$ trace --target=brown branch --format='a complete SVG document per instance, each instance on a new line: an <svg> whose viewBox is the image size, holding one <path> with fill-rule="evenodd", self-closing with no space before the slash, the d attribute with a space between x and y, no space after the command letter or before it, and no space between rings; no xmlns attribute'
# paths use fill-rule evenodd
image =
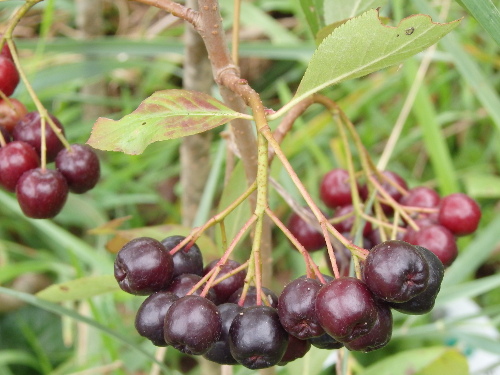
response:
<svg viewBox="0 0 500 375"><path fill-rule="evenodd" d="M182 19L190 23L196 28L199 20L199 12L171 0L134 0L134 1L155 7L166 11L177 17Z"/></svg>

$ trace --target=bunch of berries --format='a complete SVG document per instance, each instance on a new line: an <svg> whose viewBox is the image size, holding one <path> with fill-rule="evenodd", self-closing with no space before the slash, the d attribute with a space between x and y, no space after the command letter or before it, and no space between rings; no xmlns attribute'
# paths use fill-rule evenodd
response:
<svg viewBox="0 0 500 375"><path fill-rule="evenodd" d="M20 206L25 215L32 218L51 218L57 215L65 204L69 191L80 194L92 189L96 184L100 176L100 167L98 158L95 152L88 146L79 144L68 145L66 149L60 139L64 139L64 130L62 125L54 115L48 115L42 127L42 117L39 112L28 112L25 106L17 100L8 97L13 93L19 82L19 74L13 61L9 47L5 43L0 55L0 89L1 93L0 108L0 186L11 192L15 192ZM46 159L46 163L55 162L55 169L48 169L41 164L42 154ZM42 136L42 128L46 129Z"/></svg>

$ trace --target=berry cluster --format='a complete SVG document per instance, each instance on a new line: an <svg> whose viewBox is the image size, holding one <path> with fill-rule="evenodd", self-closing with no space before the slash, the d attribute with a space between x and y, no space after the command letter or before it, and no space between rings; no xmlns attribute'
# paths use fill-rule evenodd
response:
<svg viewBox="0 0 500 375"><path fill-rule="evenodd" d="M13 93L19 82L19 75L11 55L10 49L5 43L0 55L0 89L1 93L0 108L0 186L11 192L15 192L20 206L25 215L32 218L51 218L57 215L65 204L69 191L79 194L83 193L94 187L100 177L100 167L98 157L90 147L79 144L68 145L66 149L61 140L64 136L64 130L62 124L52 114L43 120L39 112L28 112L25 106L17 100L8 97ZM55 162L55 169L46 169L45 163ZM44 156L45 160L41 163Z"/></svg>
<svg viewBox="0 0 500 375"><path fill-rule="evenodd" d="M376 195L379 215L368 215L356 228L355 223L357 213L354 206L349 174L346 170L338 168L330 171L324 176L320 186L320 198L327 207L334 210L331 221L335 228L347 238L352 239L355 231L362 224L363 248L369 248L378 244L390 236L382 226L377 225L380 221L387 222L387 218L399 213L394 226L389 225L389 230L396 233L396 239L401 239L411 244L424 247L435 253L445 266L449 266L458 255L456 237L471 234L477 229L482 214L477 203L465 194L457 193L442 197L433 189L422 186L409 189L405 180L393 171L384 171L378 179L378 188ZM308 252L316 251L325 248L325 241L322 233L294 212L288 221L288 228ZM337 249L341 274L348 275L350 254L346 249ZM367 186L355 181L359 202L365 201L369 194Z"/></svg>
<svg viewBox="0 0 500 375"><path fill-rule="evenodd" d="M195 243L178 248L185 237L172 236L160 241L147 237L137 238L127 243L119 252L115 262L114 275L122 290L135 295L148 295L139 308L135 321L137 331L157 346L171 346L187 354L202 355L209 360L221 364L240 364L252 369L256 369L285 364L305 355L312 345L322 349L336 349L344 346L350 350L368 352L387 345L392 333L392 317L391 308L407 314L424 314L432 309L444 275L444 266L434 254L425 248L397 240L386 241L372 248L363 265L363 280L351 277L332 278L323 274L321 281L303 276L290 282L278 297L267 288L262 288L263 304L257 304L256 287L250 287L245 297L241 299L246 273L240 263L230 260L223 262L218 258L203 268L202 253ZM206 281L215 268L221 269L216 280L207 287Z"/></svg>

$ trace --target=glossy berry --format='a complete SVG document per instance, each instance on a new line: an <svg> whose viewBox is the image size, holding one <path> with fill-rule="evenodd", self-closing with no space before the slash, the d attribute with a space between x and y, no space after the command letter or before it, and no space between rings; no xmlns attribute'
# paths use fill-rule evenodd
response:
<svg viewBox="0 0 500 375"><path fill-rule="evenodd" d="M477 229L481 216L481 211L479 205L471 198L465 194L460 193L456 193L447 196L442 199L438 216L439 223L451 231L454 235L461 236L473 233Z"/></svg>
<svg viewBox="0 0 500 375"><path fill-rule="evenodd" d="M364 265L363 272L364 281L372 293L373 293L379 298L391 302L405 302L421 293L427 288L429 275L429 268L426 261L414 246L403 241L393 240L389 240L373 247L367 257Z"/></svg>
<svg viewBox="0 0 500 375"><path fill-rule="evenodd" d="M177 300L169 308L165 317L164 332L164 336L165 342L183 353L194 355L200 355L206 353L210 348L220 337L222 330L222 324L219 312L214 304L206 298L194 295L188 295Z"/></svg>
<svg viewBox="0 0 500 375"><path fill-rule="evenodd" d="M39 159L35 150L28 144L24 142L15 141L9 143L4 147L0 148L0 185L9 191L14 192L17 184L20 178L26 171L34 169L39 166Z"/></svg>
<svg viewBox="0 0 500 375"><path fill-rule="evenodd" d="M179 297L182 297L189 293L193 287L201 281L201 276L193 274L181 274L174 278L171 283L166 289ZM215 303L218 302L214 291L211 289L207 292L206 298ZM200 295L202 292L205 285L205 283L191 294L196 295Z"/></svg>
<svg viewBox="0 0 500 375"><path fill-rule="evenodd" d="M436 255L445 267L450 266L456 258L458 254L458 250L455 238L451 232L443 226L439 225L432 225L423 228L414 234L412 240L412 244L424 247L428 249Z"/></svg>
<svg viewBox="0 0 500 375"><path fill-rule="evenodd" d="M304 220L296 213L292 213L289 219L287 226L291 233L306 250L306 251L311 252L319 250L326 246L325 241L323 234L310 224Z"/></svg>
<svg viewBox="0 0 500 375"><path fill-rule="evenodd" d="M283 366L290 362L302 357L309 351L311 347L311 343L307 340L301 340L291 335L289 335L287 350L278 364L278 365Z"/></svg>
<svg viewBox="0 0 500 375"><path fill-rule="evenodd" d="M265 296L261 296L262 304L268 304L274 308L277 308L278 304L278 298L274 292L266 287L262 287L262 291ZM254 286L250 286L248 289L243 306L244 307L248 307L256 305L257 302L256 289ZM243 287L235 291L229 298L227 302L235 303L238 304L242 293ZM264 297L267 300L264 303Z"/></svg>
<svg viewBox="0 0 500 375"><path fill-rule="evenodd" d="M141 237L129 241L118 253L114 265L114 275L121 289L129 293L136 295L147 295L165 289L171 282L173 271L173 262L172 257L162 244L158 241L152 238L146 237Z"/></svg>
<svg viewBox="0 0 500 375"><path fill-rule="evenodd" d="M392 335L392 328L393 322L391 310L388 306L382 303L378 303L377 308L378 312L376 321L374 325L368 333L349 342L345 343L346 348L350 350L368 352L382 348L389 342Z"/></svg>
<svg viewBox="0 0 500 375"><path fill-rule="evenodd" d="M18 202L25 216L38 219L47 218L51 218L57 215L63 207L66 201L68 193L68 187L65 179L58 171L38 168L27 171L20 177L16 186L16 194Z"/></svg>
<svg viewBox="0 0 500 375"><path fill-rule="evenodd" d="M394 184L405 190L409 189L408 188L406 181L399 175L396 173L388 170L382 172L385 178L381 183L382 188L385 190L387 194L397 202L401 200L403 196L402 192L398 188L393 185ZM388 215L393 213L393 209L390 205L386 204L382 204L382 210Z"/></svg>
<svg viewBox="0 0 500 375"><path fill-rule="evenodd" d="M222 303L226 302L233 293L237 290L243 287L246 274L246 270L241 270L235 274L223 280L212 287L212 288L217 296L218 303ZM216 280L221 278L230 273L237 268L241 266L239 262L229 259L228 259L224 265L222 265L217 277ZM203 272L205 276L210 271L216 266L220 259L216 259L207 265Z"/></svg>
<svg viewBox="0 0 500 375"><path fill-rule="evenodd" d="M340 342L348 342L368 333L375 323L377 316L377 309L375 300L367 286L361 280L350 277L336 279L322 287L317 295L315 307L318 319L325 332Z"/></svg>
<svg viewBox="0 0 500 375"><path fill-rule="evenodd" d="M25 106L18 100L13 98L9 98L9 100L0 100L0 126L2 126L10 133L12 132L14 127L21 118L27 114L27 110Z"/></svg>
<svg viewBox="0 0 500 375"><path fill-rule="evenodd" d="M278 314L275 309L267 306L252 306L247 308L236 316L230 328L229 333L230 350L232 355L239 363L248 368L253 369L258 369L270 367L279 363L286 351L288 342L288 334L281 325L279 319Z"/></svg>
<svg viewBox="0 0 500 375"><path fill-rule="evenodd" d="M2 47L0 51L0 56L3 57L13 60L12 54L6 41L5 39ZM0 33L0 41L3 36L4 35Z"/></svg>
<svg viewBox="0 0 500 375"><path fill-rule="evenodd" d="M37 151L40 156L41 149L41 118L39 112L29 112L19 120L13 130L13 139L26 142L32 145ZM50 162L54 161L57 155L64 147L54 131L52 129L46 120L45 133L47 154L46 152L47 161ZM64 134L64 130L61 124L55 116L49 115L55 124L60 130L62 134Z"/></svg>
<svg viewBox="0 0 500 375"><path fill-rule="evenodd" d="M388 303L392 308L402 313L416 315L424 314L430 312L434 306L435 300L438 294L444 275L444 266L437 256L429 250L423 247L417 246L415 247L426 260L429 266L429 275L428 286L425 291L406 302L400 303Z"/></svg>
<svg viewBox="0 0 500 375"><path fill-rule="evenodd" d="M426 208L433 208L438 207L440 201L440 197L438 193L433 189L424 186L420 186L408 190L408 194L405 195L401 198L400 203L406 206Z"/></svg>
<svg viewBox="0 0 500 375"><path fill-rule="evenodd" d="M352 202L352 197L349 179L349 173L343 169L338 168L332 170L325 175L322 180L320 186L320 196L322 201L330 208L334 208L351 204ZM359 185L358 190L359 192Z"/></svg>
<svg viewBox="0 0 500 375"><path fill-rule="evenodd" d="M201 276L203 275L203 259L202 254L199 248L196 244L194 244L187 249L185 245L173 255L174 267L174 277L185 273L189 274L193 274ZM181 242L185 239L185 237L175 235L167 237L161 241L169 252L173 249Z"/></svg>
<svg viewBox="0 0 500 375"><path fill-rule="evenodd" d="M220 364L232 365L238 363L231 354L229 343L229 330L234 319L238 314L244 310L244 308L232 303L225 303L217 306L220 316L222 324L222 330L219 338L203 356L210 361Z"/></svg>
<svg viewBox="0 0 500 375"><path fill-rule="evenodd" d="M320 336L312 338L308 340L311 344L312 345L320 349L325 349L330 350L342 348L344 344L338 341L331 336L326 333L325 333Z"/></svg>
<svg viewBox="0 0 500 375"><path fill-rule="evenodd" d="M333 224L336 229L340 232L350 233L354 226L355 222L355 218L354 209L352 205L347 205L338 209L334 214L333 219L337 219L345 216L349 216L344 219L340 221ZM370 222L366 221L363 228L363 235L365 236L369 234L372 230L372 226Z"/></svg>
<svg viewBox="0 0 500 375"><path fill-rule="evenodd" d="M3 93L7 97L12 95L20 80L19 74L15 65L12 60L4 56L0 56L0 89Z"/></svg>
<svg viewBox="0 0 500 375"><path fill-rule="evenodd" d="M93 188L98 182L100 175L100 167L99 160L95 152L88 146L80 144L72 144L70 150L64 149L57 154L55 162L57 170L59 170L67 180L70 191L77 194L82 194Z"/></svg>
<svg viewBox="0 0 500 375"><path fill-rule="evenodd" d="M135 327L140 335L149 339L155 346L166 346L163 332L165 316L172 303L179 298L170 292L160 291L152 294L143 301L136 315L135 322Z"/></svg>
<svg viewBox="0 0 500 375"><path fill-rule="evenodd" d="M319 281L308 278L299 278L290 282L283 290L278 299L278 313L281 323L286 331L299 339L304 340L322 335L324 331L320 324L316 314L315 307L316 297L318 292L322 286Z"/></svg>
<svg viewBox="0 0 500 375"><path fill-rule="evenodd" d="M414 220L416 225L419 227L419 230L416 230L409 226L406 229L406 231L403 236L402 240L411 244L415 244L415 241L416 237L420 230L427 227L437 224L436 220L434 220L431 216L425 215L427 216L423 216L416 220Z"/></svg>

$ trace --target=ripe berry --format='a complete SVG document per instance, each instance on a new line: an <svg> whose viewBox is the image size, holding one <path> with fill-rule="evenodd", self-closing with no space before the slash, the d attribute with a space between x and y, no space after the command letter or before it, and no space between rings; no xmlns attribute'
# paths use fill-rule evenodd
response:
<svg viewBox="0 0 500 375"><path fill-rule="evenodd" d="M440 201L440 197L438 193L434 190L423 186L419 186L408 190L408 194L403 196L400 201L401 204L406 206L428 208L434 208L438 206Z"/></svg>
<svg viewBox="0 0 500 375"><path fill-rule="evenodd" d="M290 282L283 290L278 300L278 313L281 323L286 331L299 339L304 340L322 335L324 331L320 324L316 314L315 307L316 297L318 292L322 286L319 281L308 278L299 278Z"/></svg>
<svg viewBox="0 0 500 375"><path fill-rule="evenodd" d="M361 280L350 277L344 277L336 279L322 287L318 292L315 306L318 319L325 332L340 342L349 342L363 335L367 334L374 325L377 318L377 309L375 300L367 286Z"/></svg>
<svg viewBox="0 0 500 375"><path fill-rule="evenodd" d="M5 96L11 96L13 93L19 82L20 77L14 62L10 59L4 56L0 56L0 91L2 91Z"/></svg>
<svg viewBox="0 0 500 375"><path fill-rule="evenodd" d="M163 329L165 316L172 303L179 298L170 292L160 291L152 294L143 301L136 315L135 322L135 327L140 335L149 339L155 346L165 346L167 345L164 339Z"/></svg>
<svg viewBox="0 0 500 375"><path fill-rule="evenodd" d="M354 227L355 221L355 215L353 214L354 208L352 205L347 205L338 209L334 214L333 219L339 218L347 215L352 214L346 218L341 221L334 224L334 226L339 232L343 232L350 233ZM366 221L363 228L363 235L365 236L369 234L372 230L372 226L370 222Z"/></svg>
<svg viewBox="0 0 500 375"><path fill-rule="evenodd" d="M283 366L290 362L302 357L309 351L311 347L311 343L307 340L301 340L289 334L289 339L287 349L285 353L280 361L277 365Z"/></svg>
<svg viewBox="0 0 500 375"><path fill-rule="evenodd" d="M0 148L0 184L8 191L14 192L17 184L20 178L26 171L34 169L39 166L39 159L35 150L28 144L24 142L15 141L9 143L4 147Z"/></svg>
<svg viewBox="0 0 500 375"><path fill-rule="evenodd" d="M194 355L200 355L206 353L210 348L220 337L222 330L222 324L219 312L214 304L206 298L194 295L188 295L177 300L171 305L166 314L164 328L164 336L165 342L183 353Z"/></svg>
<svg viewBox="0 0 500 375"><path fill-rule="evenodd" d="M229 336L230 350L232 355L239 363L248 368L253 369L258 369L270 367L279 363L287 349L288 339L288 334L281 325L279 319L278 314L274 308L260 305L261 306L252 306L245 309L235 317L229 331Z"/></svg>
<svg viewBox="0 0 500 375"><path fill-rule="evenodd" d="M6 40L4 38L2 47L0 51L0 56L5 57L11 60L13 60L12 54ZM2 40L3 35L4 34L0 33L0 40Z"/></svg>
<svg viewBox="0 0 500 375"><path fill-rule="evenodd" d="M451 231L454 235L461 236L473 233L477 229L481 216L481 211L479 205L471 198L465 194L460 193L456 193L444 197L441 202L438 219L439 223Z"/></svg>
<svg viewBox="0 0 500 375"><path fill-rule="evenodd" d="M278 304L278 298L275 293L266 287L262 287L262 291L265 296L261 296L263 304L268 304L274 308L277 308ZM243 307L248 307L256 305L257 297L256 293L257 289L253 286L250 286L247 291ZM243 287L235 291L229 298L227 302L235 303L238 304L242 293ZM265 302L263 301L265 297Z"/></svg>
<svg viewBox="0 0 500 375"><path fill-rule="evenodd" d="M296 213L292 213L289 219L287 227L295 238L303 245L307 252L311 252L322 249L326 246L325 241L323 234L310 224L304 220Z"/></svg>
<svg viewBox="0 0 500 375"><path fill-rule="evenodd" d="M212 288L217 296L218 303L222 303L226 302L233 293L238 289L243 287L246 274L246 270L242 270L227 278L213 286ZM216 280L230 273L241 265L239 262L230 259L229 258L221 268ZM203 271L204 276L216 266L220 259L216 259L207 265Z"/></svg>
<svg viewBox="0 0 500 375"><path fill-rule="evenodd" d="M81 194L93 188L99 180L100 174L100 169L99 160L96 154L89 146L78 144L72 144L70 150L66 149L61 150L57 155L56 160L56 167L63 175L67 180L70 191L77 194Z"/></svg>
<svg viewBox="0 0 500 375"><path fill-rule="evenodd" d="M334 208L347 205L352 203L352 195L349 180L349 172L343 169L338 168L330 171L322 179L320 187L320 196L322 201L330 208ZM359 192L359 185L358 190Z"/></svg>
<svg viewBox="0 0 500 375"><path fill-rule="evenodd" d="M399 186L404 190L408 189L406 182L403 178L396 173L391 171L386 170L381 173L386 177L381 183L382 188L397 202L399 202L403 196L402 192L392 184L385 179L387 179ZM387 215L392 214L393 210L391 206L386 204L382 204L382 209Z"/></svg>
<svg viewBox="0 0 500 375"><path fill-rule="evenodd" d="M51 218L55 216L60 212L66 201L68 193L68 189L66 181L62 175L57 170L44 170L40 168L36 168L27 171L20 177L16 186L16 194L18 202L23 212L27 217L39 219L46 218Z"/></svg>
<svg viewBox="0 0 500 375"><path fill-rule="evenodd" d="M183 297L201 280L200 276L193 274L181 274L173 279L167 290L171 292L179 297ZM206 298L215 303L217 302L217 298L215 293L212 288L207 292ZM194 291L193 295L200 295L205 287L205 283L200 287Z"/></svg>
<svg viewBox="0 0 500 375"><path fill-rule="evenodd" d="M349 342L345 343L346 349L367 352L379 349L385 346L389 342L392 335L392 324L393 322L391 310L388 306L382 303L378 303L377 306L378 312L376 321L374 325L368 333Z"/></svg>
<svg viewBox="0 0 500 375"><path fill-rule="evenodd" d="M377 245L371 249L366 259L363 270L364 281L372 293L383 300L391 302L405 302L421 293L427 288L429 275L429 268L427 262L414 246L402 241L394 240L389 240Z"/></svg>
<svg viewBox="0 0 500 375"><path fill-rule="evenodd" d="M39 112L29 112L19 120L13 130L13 139L26 142L32 145L37 151L40 156L41 149L41 118ZM54 131L52 129L46 120L45 131L46 146L47 154L46 152L47 161L50 162L54 161L57 155L64 147ZM64 134L64 130L61 124L55 116L49 115L55 124L60 130L62 134Z"/></svg>
<svg viewBox="0 0 500 375"><path fill-rule="evenodd" d="M173 260L170 254L160 242L152 238L146 237L141 237L132 240L125 245L118 253L114 265L114 275L121 289L131 294L138 295L147 295L165 289L171 282L173 271Z"/></svg>
<svg viewBox="0 0 500 375"><path fill-rule="evenodd" d="M231 354L229 344L229 329L235 317L244 310L244 308L232 303L225 303L217 306L220 315L222 326L221 336L203 356L210 361L221 364L233 365L238 363Z"/></svg>
<svg viewBox="0 0 500 375"><path fill-rule="evenodd" d="M21 102L13 98L8 99L10 100L0 100L0 126L2 126L10 133L12 132L14 127L21 118L27 114L27 110L25 106Z"/></svg>
<svg viewBox="0 0 500 375"><path fill-rule="evenodd" d="M203 261L202 254L199 248L195 243L190 248L183 247L173 255L174 267L174 277L185 273L188 274L193 274L201 276L203 275ZM169 236L161 241L167 250L170 251L186 238L183 236Z"/></svg>
<svg viewBox="0 0 500 375"><path fill-rule="evenodd" d="M419 252L426 260L429 266L429 274L428 287L420 294L406 302L400 303L388 303L392 308L403 313L418 315L430 312L434 306L435 300L440 289L441 283L444 276L444 266L437 256L429 250L420 246L415 246Z"/></svg>
<svg viewBox="0 0 500 375"><path fill-rule="evenodd" d="M412 240L412 244L424 247L434 253L441 261L445 267L450 266L456 258L458 254L458 250L455 238L451 232L443 226L439 225L433 225L423 228L414 234Z"/></svg>
<svg viewBox="0 0 500 375"><path fill-rule="evenodd" d="M425 215L416 220L415 221L420 230L416 230L409 226L407 228L402 240L411 244L415 244L415 240L417 235L422 229L432 225L438 224L437 223L431 216Z"/></svg>
<svg viewBox="0 0 500 375"><path fill-rule="evenodd" d="M314 346L320 349L325 349L329 350L343 348L344 344L338 341L331 336L326 333L325 333L320 336L311 338L308 341Z"/></svg>

